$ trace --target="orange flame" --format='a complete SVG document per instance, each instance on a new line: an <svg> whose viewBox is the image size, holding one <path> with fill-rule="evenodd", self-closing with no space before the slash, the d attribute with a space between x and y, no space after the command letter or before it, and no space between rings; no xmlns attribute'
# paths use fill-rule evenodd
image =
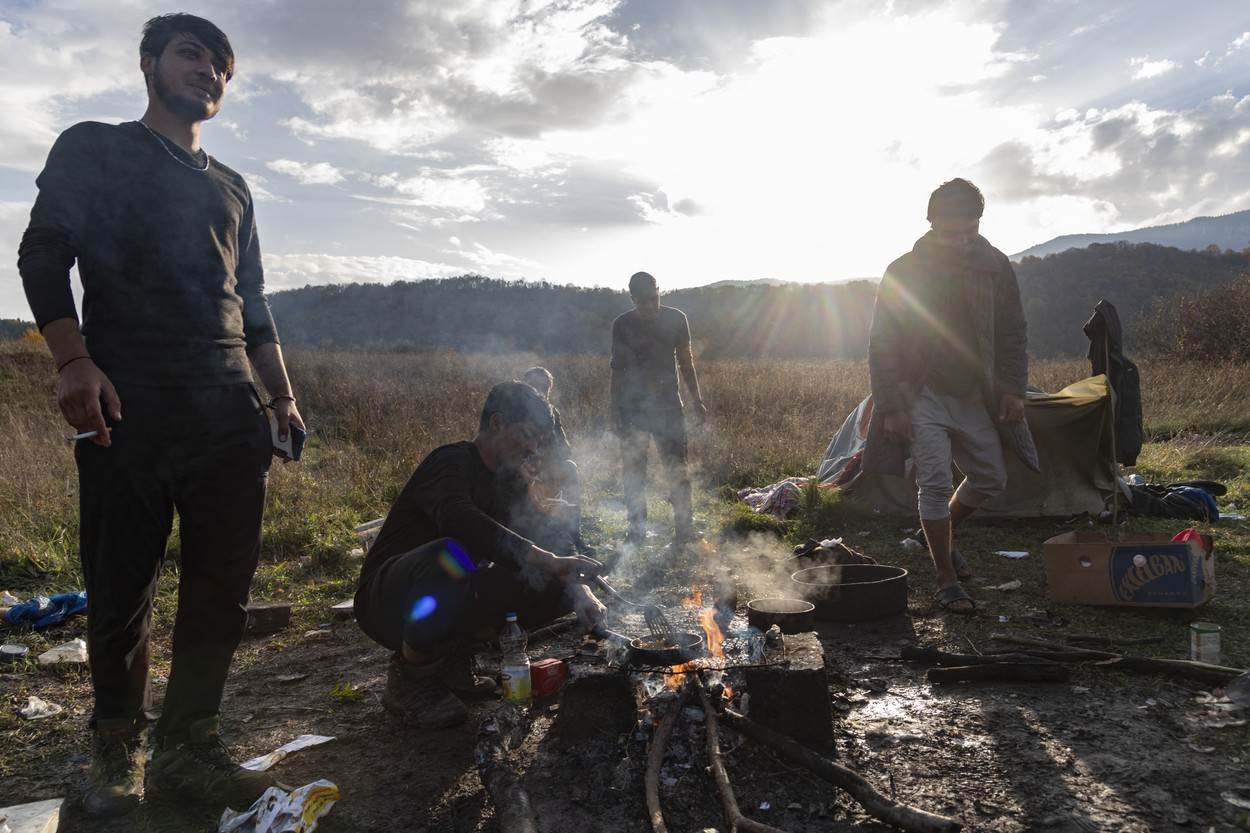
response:
<svg viewBox="0 0 1250 833"><path fill-rule="evenodd" d="M708 654L713 657L724 657L723 645L724 635L715 620L715 611L711 608L703 608L699 613L699 622L705 634Z"/></svg>
<svg viewBox="0 0 1250 833"><path fill-rule="evenodd" d="M679 688L684 680L685 676L684 672L692 670L697 667L695 662L691 661L681 664L672 666L670 670L678 673L671 673L665 676L665 687L670 690L675 690Z"/></svg>
<svg viewBox="0 0 1250 833"><path fill-rule="evenodd" d="M699 622L705 634L708 654L714 658L722 658L726 656L723 647L725 636L715 620L715 611L711 608L703 608L699 613ZM727 683L723 688L723 696L726 700L732 697L733 691Z"/></svg>

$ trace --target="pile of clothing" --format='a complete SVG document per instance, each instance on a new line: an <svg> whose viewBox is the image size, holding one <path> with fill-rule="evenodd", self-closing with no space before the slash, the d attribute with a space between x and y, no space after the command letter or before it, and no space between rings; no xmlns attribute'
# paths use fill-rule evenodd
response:
<svg viewBox="0 0 1250 833"><path fill-rule="evenodd" d="M1122 481L1122 487L1129 502L1128 511L1139 516L1156 517L1214 522L1219 520L1220 515L1216 498L1227 494L1226 485L1212 481L1191 481L1161 485Z"/></svg>
<svg viewBox="0 0 1250 833"><path fill-rule="evenodd" d="M814 479L810 477L791 477L763 487L742 489L738 493L738 498L744 502L755 512L771 514L780 519L785 519L797 511L802 497L802 490Z"/></svg>

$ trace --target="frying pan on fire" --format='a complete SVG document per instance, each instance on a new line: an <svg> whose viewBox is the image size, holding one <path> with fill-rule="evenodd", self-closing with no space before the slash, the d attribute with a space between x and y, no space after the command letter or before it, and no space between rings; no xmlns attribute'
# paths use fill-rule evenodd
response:
<svg viewBox="0 0 1250 833"><path fill-rule="evenodd" d="M674 633L672 642L667 644L664 638L651 636L632 638L601 626L594 629L594 635L601 639L606 639L629 647L628 663L632 666L672 666L691 661L702 654L705 639L703 634L680 632Z"/></svg>

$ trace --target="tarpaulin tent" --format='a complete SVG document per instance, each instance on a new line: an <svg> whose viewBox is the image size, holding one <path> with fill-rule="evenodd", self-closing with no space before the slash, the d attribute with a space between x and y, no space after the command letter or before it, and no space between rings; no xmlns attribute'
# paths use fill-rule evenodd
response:
<svg viewBox="0 0 1250 833"><path fill-rule="evenodd" d="M1052 394L1030 391L1026 397L1025 413L1036 444L1042 473L1030 472L1013 454L1007 453L1008 484L1006 492L983 507L982 515L1005 517L1064 517L1086 512L1096 515L1103 510L1115 487L1112 396L1105 374L1084 379ZM916 515L916 489L910 460L904 478L858 472L858 461L865 445L872 404L869 396L846 419L828 447L816 476L821 484L838 484L874 509L887 514ZM953 471L954 482L961 478Z"/></svg>

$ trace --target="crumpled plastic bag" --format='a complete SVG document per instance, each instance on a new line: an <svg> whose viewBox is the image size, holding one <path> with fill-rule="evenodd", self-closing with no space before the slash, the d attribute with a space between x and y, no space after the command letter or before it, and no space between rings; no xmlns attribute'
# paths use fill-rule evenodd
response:
<svg viewBox="0 0 1250 833"><path fill-rule="evenodd" d="M327 780L321 779L299 788L289 793L277 787L268 788L247 811L240 813L228 808L224 811L219 824L218 833L312 833L317 825L317 821L328 813L332 806L340 797L338 786Z"/></svg>
<svg viewBox="0 0 1250 833"><path fill-rule="evenodd" d="M54 716L63 712L63 707L57 704L46 701L34 695L29 695L27 704L19 710L19 714L24 718L32 720Z"/></svg>
<svg viewBox="0 0 1250 833"><path fill-rule="evenodd" d="M39 595L19 604L12 606L4 616L5 622L16 627L30 627L36 630L41 630L61 624L70 617L86 611L87 603L87 595L85 591L75 591L48 596Z"/></svg>

